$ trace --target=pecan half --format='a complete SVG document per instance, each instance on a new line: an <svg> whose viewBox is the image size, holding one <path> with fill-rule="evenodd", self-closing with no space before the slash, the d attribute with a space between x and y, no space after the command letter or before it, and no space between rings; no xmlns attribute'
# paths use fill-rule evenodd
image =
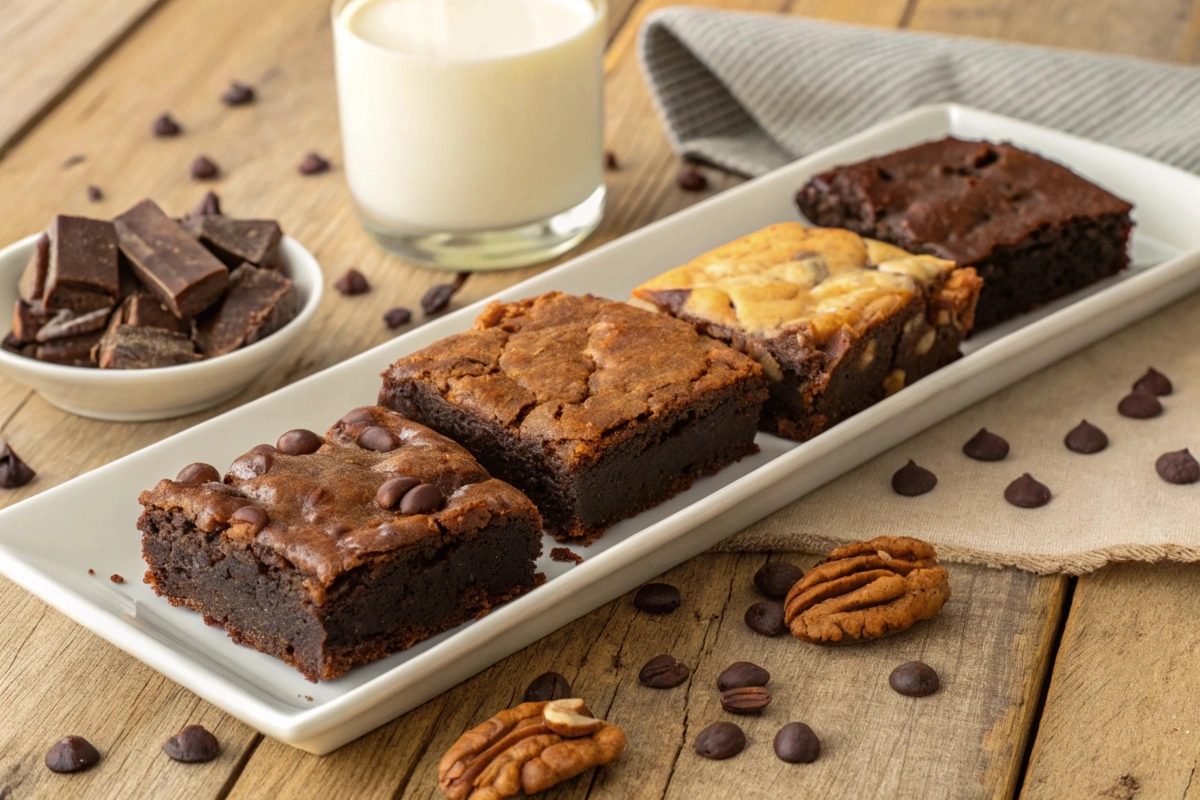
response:
<svg viewBox="0 0 1200 800"><path fill-rule="evenodd" d="M830 552L825 561L812 568L789 592L785 601L785 622L796 637L819 644L834 644L873 639L907 630L917 621L933 617L950 595L948 575L938 564L934 547L914 538L886 536L841 547Z"/></svg>
<svg viewBox="0 0 1200 800"><path fill-rule="evenodd" d="M625 733L618 727L593 718L581 700L570 699L550 702L529 702L504 711L462 735L439 762L439 785L451 800L494 800L541 791L599 765L611 762L621 754L625 745ZM568 731L570 739L555 732L552 727ZM551 720L546 717L547 706L554 706L549 709Z"/></svg>

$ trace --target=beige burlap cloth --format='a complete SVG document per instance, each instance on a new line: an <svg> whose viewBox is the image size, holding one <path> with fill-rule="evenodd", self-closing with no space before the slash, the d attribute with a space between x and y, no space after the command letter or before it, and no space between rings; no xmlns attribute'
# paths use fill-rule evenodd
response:
<svg viewBox="0 0 1200 800"><path fill-rule="evenodd" d="M1012 566L1039 573L1085 573L1116 561L1200 561L1200 484L1172 485L1159 478L1154 465L1161 453L1188 448L1200 458L1200 297L1199 293L1036 374L944 421L766 518L716 547L725 551L797 551L824 553L839 543L887 535L914 536L933 542L944 560L998 566ZM1117 404L1150 365L1172 379L1175 393L1163 398L1164 413L1154 419L1130 419L1117 414ZM1050 488L1054 496L1046 507L1026 510L1009 505L1002 496L1007 483L1027 472ZM890 476L910 459L936 473L939 482L931 493L911 498L894 494ZM978 462L963 455L962 445L982 427L1002 436L1012 445L1009 455L1000 462ZM1106 451L1084 456L1067 450L1062 440L1083 418L1102 429L1111 440Z"/></svg>

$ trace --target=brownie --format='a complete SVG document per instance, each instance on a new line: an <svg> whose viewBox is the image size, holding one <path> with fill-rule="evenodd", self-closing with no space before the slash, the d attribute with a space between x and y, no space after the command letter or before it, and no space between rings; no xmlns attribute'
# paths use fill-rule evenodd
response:
<svg viewBox="0 0 1200 800"><path fill-rule="evenodd" d="M738 239L639 286L633 296L696 326L699 331L723 340L760 362L772 383L759 428L786 438L806 440L957 358L961 341L970 330L981 283L974 271L928 255L915 255L845 230L809 228L797 223L780 223Z"/></svg>
<svg viewBox="0 0 1200 800"><path fill-rule="evenodd" d="M533 299L489 305L468 332L450 336L398 361L386 371L378 402L422 422L465 445L490 472L522 489L538 505L548 532L562 540L591 541L615 522L653 506L689 487L694 480L756 451L755 428L767 387L756 362L678 320L598 297L551 293Z"/></svg>
<svg viewBox="0 0 1200 800"><path fill-rule="evenodd" d="M425 427L383 408L367 407L349 412L322 437L308 431L290 431L275 446L259 445L235 461L221 483L214 468L202 464L187 466L176 480L163 480L139 498L145 510L138 521L149 584L170 602L202 613L207 623L225 628L231 638L291 664L311 680L337 678L355 665L378 659L480 615L541 582L534 565L541 550L540 517L530 500L511 486L491 477L465 449Z"/></svg>
<svg viewBox="0 0 1200 800"><path fill-rule="evenodd" d="M1127 246L1132 226L1131 205L1056 163L1009 145L947 138L819 174L796 194L800 211L816 225L843 227L917 253L927 253L975 268L984 283L976 315L976 329L982 329L1027 312L1119 272L1129 264Z"/></svg>

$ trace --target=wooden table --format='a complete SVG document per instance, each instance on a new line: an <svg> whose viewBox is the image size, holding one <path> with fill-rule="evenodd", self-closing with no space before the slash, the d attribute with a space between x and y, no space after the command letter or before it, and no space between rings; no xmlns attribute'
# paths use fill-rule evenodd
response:
<svg viewBox="0 0 1200 800"><path fill-rule="evenodd" d="M636 613L628 597L614 601L415 710L323 759L264 738L73 623L9 582L0 579L0 797L438 797L435 762L459 733L517 699L530 678L549 668L563 672L597 713L627 728L630 745L619 764L558 787L546 798L750 797L1200 797L1191 784L1200 751L1200 618L1200 565L1118 565L1077 580L952 565L955 595L935 625L869 646L829 650L753 636L740 620L753 595L750 579L766 556L706 554L667 573L685 597L681 611L661 619ZM309 150L338 155L328 0L0 0L0 197L0 243L42 228L55 212L111 216L147 195L179 212L191 207L205 189L187 179L191 158L207 152L223 167L215 187L233 214L278 217L325 265L328 284L350 265L366 272L375 290L349 299L330 291L303 341L241 396L222 408L178 420L133 425L94 422L61 413L24 387L0 379L0 430L39 472L37 481L0 499L11 504L379 343L390 335L379 318L392 305L410 306L443 276L403 264L374 247L354 221L340 174L302 179L294 167ZM1200 0L702 0L706 4L1113 52L1190 63L1200 60ZM608 175L611 209L587 247L594 247L704 198L673 186L679 164L660 131L633 54L640 19L667 0L612 0L607 77L608 140L623 166ZM777 700L764 718L746 720L750 747L734 761L708 763L691 752L695 733L719 716L714 675L734 660L753 660L771 669ZM97 769L73 777L54 776L40 763L50 743L69 732L86 736L106 755ZM208 765L179 765L162 755L161 742L185 723L202 723L220 737L224 752ZM786 766L771 754L770 739L783 721L807 720L824 739L823 756L811 766ZM945 689L924 701L901 698L885 687L892 665L919 657L940 669ZM639 687L635 673L649 657L668 650L694 668L692 682L669 692ZM530 269L471 277L456 304L472 302L533 273ZM232 77L257 85L261 100L249 108L228 110L216 100ZM149 137L150 122L166 109L182 122L186 135L164 141ZM740 180L708 169L714 192ZM84 191L91 183L104 189L105 200L89 204ZM807 567L812 557L782 554Z"/></svg>

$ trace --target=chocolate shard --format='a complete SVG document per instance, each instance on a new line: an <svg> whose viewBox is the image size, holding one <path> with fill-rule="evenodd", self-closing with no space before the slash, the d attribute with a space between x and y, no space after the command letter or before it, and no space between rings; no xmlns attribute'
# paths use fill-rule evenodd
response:
<svg viewBox="0 0 1200 800"><path fill-rule="evenodd" d="M59 215L54 218L49 231L48 263L42 302L49 309L64 309L83 312L114 305L119 291L117 241L113 225L109 222L81 217Z"/></svg>
<svg viewBox="0 0 1200 800"><path fill-rule="evenodd" d="M95 331L70 337L57 339L37 345L33 355L38 360L70 366L89 367L96 367L96 346L101 340L103 332Z"/></svg>
<svg viewBox="0 0 1200 800"><path fill-rule="evenodd" d="M42 298L48 270L50 241L48 233L43 233L36 243L28 263L19 280L18 287L19 297L29 303Z"/></svg>
<svg viewBox="0 0 1200 800"><path fill-rule="evenodd" d="M214 311L198 321L196 336L197 350L207 358L229 353L246 344L252 344L277 330L293 318L297 309L296 293L292 282L277 272L257 269L249 264L243 264L231 273L229 289L220 305Z"/></svg>
<svg viewBox="0 0 1200 800"><path fill-rule="evenodd" d="M282 232L278 222L271 220L249 220L235 219L221 215L202 215L188 218L183 226L231 270L246 262L265 268L273 268L279 265L279 248Z"/></svg>
<svg viewBox="0 0 1200 800"><path fill-rule="evenodd" d="M190 338L182 334L160 328L140 327L129 325L117 325L105 333L98 346L98 363L101 369L129 369L162 367L194 362L202 357L195 352L195 346Z"/></svg>
<svg viewBox="0 0 1200 800"><path fill-rule="evenodd" d="M49 311L39 302L31 303L19 298L14 304L11 334L19 345L34 342L40 329L53 317L55 312Z"/></svg>
<svg viewBox="0 0 1200 800"><path fill-rule="evenodd" d="M78 313L67 310L62 310L57 313L39 329L35 338L40 343L61 339L71 338L103 329L106 325L109 315L112 311L111 307L83 313Z"/></svg>
<svg viewBox="0 0 1200 800"><path fill-rule="evenodd" d="M215 303L225 291L229 280L228 269L184 229L174 222L152 200L145 200L114 220L121 251L126 255L135 274L158 299L179 319L195 316Z"/></svg>
<svg viewBox="0 0 1200 800"><path fill-rule="evenodd" d="M191 319L178 319L164 305L151 295L143 293L135 293L127 296L111 319L110 326L125 324L141 327L160 328L190 335L192 327Z"/></svg>

